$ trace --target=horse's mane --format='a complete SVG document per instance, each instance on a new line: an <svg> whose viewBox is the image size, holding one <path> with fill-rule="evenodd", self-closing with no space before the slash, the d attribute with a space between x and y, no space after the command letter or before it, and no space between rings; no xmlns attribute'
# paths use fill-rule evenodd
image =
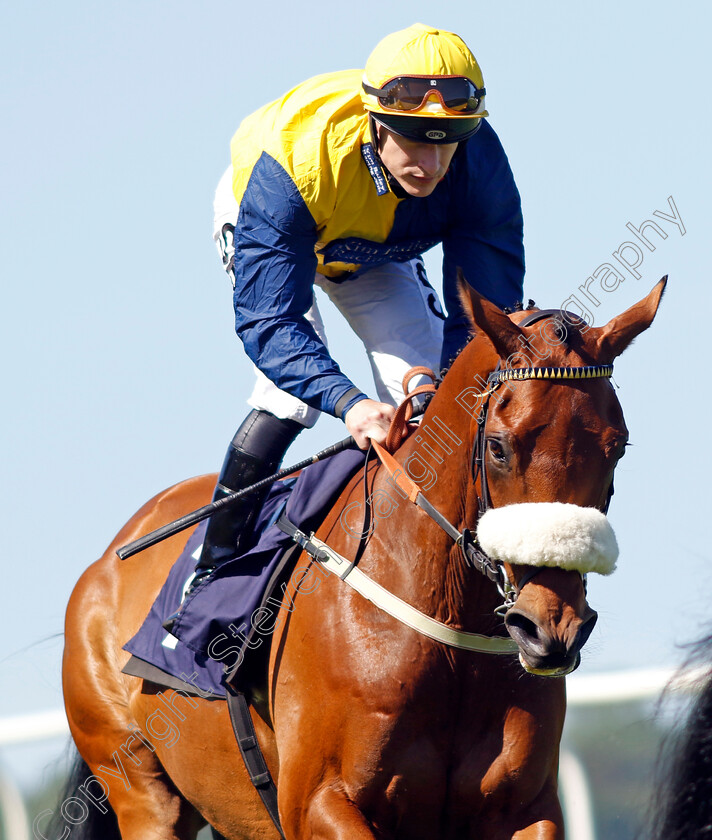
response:
<svg viewBox="0 0 712 840"><path fill-rule="evenodd" d="M695 838L712 837L712 631L708 635L691 646L691 652L683 669L701 668L704 674L699 693L682 725L676 728L664 744L656 774L655 799L658 805L654 808L649 837L653 840L691 840Z"/></svg>

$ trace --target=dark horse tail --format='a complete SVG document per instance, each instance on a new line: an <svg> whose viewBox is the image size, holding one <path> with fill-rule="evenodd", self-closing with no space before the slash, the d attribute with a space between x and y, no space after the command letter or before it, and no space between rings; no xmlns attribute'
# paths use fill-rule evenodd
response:
<svg viewBox="0 0 712 840"><path fill-rule="evenodd" d="M92 786L87 784L93 777L92 771L77 752L68 777L52 813L43 812L36 820L33 826L35 837L44 837L48 840L65 837L75 840L121 840L117 819L108 802Z"/></svg>
<svg viewBox="0 0 712 840"><path fill-rule="evenodd" d="M698 695L682 727L675 732L663 755L663 762L658 771L656 798L659 807L654 810L654 823L650 836L652 840L695 840L712 836L712 633L695 644L686 665L699 667L702 675Z"/></svg>

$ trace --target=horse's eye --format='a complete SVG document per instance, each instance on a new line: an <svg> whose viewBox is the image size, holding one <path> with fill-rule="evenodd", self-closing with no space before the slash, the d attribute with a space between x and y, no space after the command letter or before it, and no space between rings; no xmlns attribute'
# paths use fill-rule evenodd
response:
<svg viewBox="0 0 712 840"><path fill-rule="evenodd" d="M488 438L487 442L490 453L495 460L503 462L506 461L506 453L500 441L495 438Z"/></svg>
<svg viewBox="0 0 712 840"><path fill-rule="evenodd" d="M619 461L624 457L626 453L626 448L631 445L627 442L622 446L620 447L617 453L617 461Z"/></svg>

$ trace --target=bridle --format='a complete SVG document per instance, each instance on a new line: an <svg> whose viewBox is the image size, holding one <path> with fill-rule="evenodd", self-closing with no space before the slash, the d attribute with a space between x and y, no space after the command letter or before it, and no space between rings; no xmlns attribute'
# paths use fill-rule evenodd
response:
<svg viewBox="0 0 712 840"><path fill-rule="evenodd" d="M541 571L543 567L530 567L516 582L511 580L503 563L493 559L480 547L475 531L466 527L460 531L425 498L420 487L407 476L386 449L374 443L374 448L396 484L458 544L467 563L494 583L503 599L493 612L501 616L513 606L523 587ZM504 383L531 380L550 380L565 384L596 378L611 378L614 365L558 366L514 368L502 368L499 361L497 368L488 374L485 391L480 395L483 400L476 419L477 429L471 453L471 474L474 485L479 480L478 506L479 516L493 508L487 477L486 458L487 435L486 429L491 397ZM528 326L552 315L561 316L560 310L538 310L520 322L519 326ZM424 385L405 395L408 400L423 391ZM603 513L607 511L612 491L612 484ZM571 313L564 313L572 319L581 320ZM431 394L435 390L435 386L429 386ZM581 574L585 588L586 576Z"/></svg>
<svg viewBox="0 0 712 840"><path fill-rule="evenodd" d="M283 512L276 524L311 557L380 609L425 636L452 647L488 654L515 654L520 651L516 640L497 635L487 636L455 628L421 612L386 589L359 568L359 561L371 533L371 498L368 491L368 455L363 472L365 507L364 526L354 558L349 560L312 534L303 533ZM506 613L514 604L524 586L541 570L541 566L532 566L516 581L510 580L504 563L489 556L481 547L474 531L466 527L460 530L426 499L422 490L390 452L397 450L413 413L412 399L420 395L433 395L437 380L433 372L425 368L413 368L406 375L402 386L406 397L397 409L384 447L373 441L372 446L394 485L404 497L422 509L459 547L466 562L495 584L504 601L493 610L498 616ZM543 379L564 383L594 378L611 378L612 365L557 367L539 367L502 369L500 364L488 377L481 407L476 419L478 426L471 455L473 485L480 481L479 506L485 512L492 507L487 480L485 457L486 427L490 398L505 381ZM409 392L408 385L413 376L426 375L433 380L433 385L420 385ZM537 320L553 313L549 310L536 312L532 318Z"/></svg>
<svg viewBox="0 0 712 840"><path fill-rule="evenodd" d="M474 485L479 479L478 508L480 517L493 507L488 483L486 461L487 438L486 427L491 397L505 381L552 380L568 383L593 378L611 378L613 370L613 365L594 366L536 367L510 369L497 369L489 374L483 403L476 421L478 425L471 456L471 474ZM504 600L494 611L499 614L507 612L514 604L522 588L542 571L542 567L530 567L515 583L510 580L503 563L494 561L480 548L476 535L470 530L464 529L461 547L470 564L493 580ZM603 512L607 511L612 490L612 486ZM582 575L585 588L586 576Z"/></svg>

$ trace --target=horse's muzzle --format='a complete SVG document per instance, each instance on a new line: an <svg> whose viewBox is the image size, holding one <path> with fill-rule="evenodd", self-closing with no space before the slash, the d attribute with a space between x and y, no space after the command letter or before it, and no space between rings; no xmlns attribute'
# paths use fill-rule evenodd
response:
<svg viewBox="0 0 712 840"><path fill-rule="evenodd" d="M590 636L598 617L597 613L588 606L583 617L578 621L569 625L564 631L545 626L532 615L515 607L508 611L505 617L505 625L510 635L519 646L521 666L529 673L541 676L564 676L577 668L580 662L580 651Z"/></svg>

